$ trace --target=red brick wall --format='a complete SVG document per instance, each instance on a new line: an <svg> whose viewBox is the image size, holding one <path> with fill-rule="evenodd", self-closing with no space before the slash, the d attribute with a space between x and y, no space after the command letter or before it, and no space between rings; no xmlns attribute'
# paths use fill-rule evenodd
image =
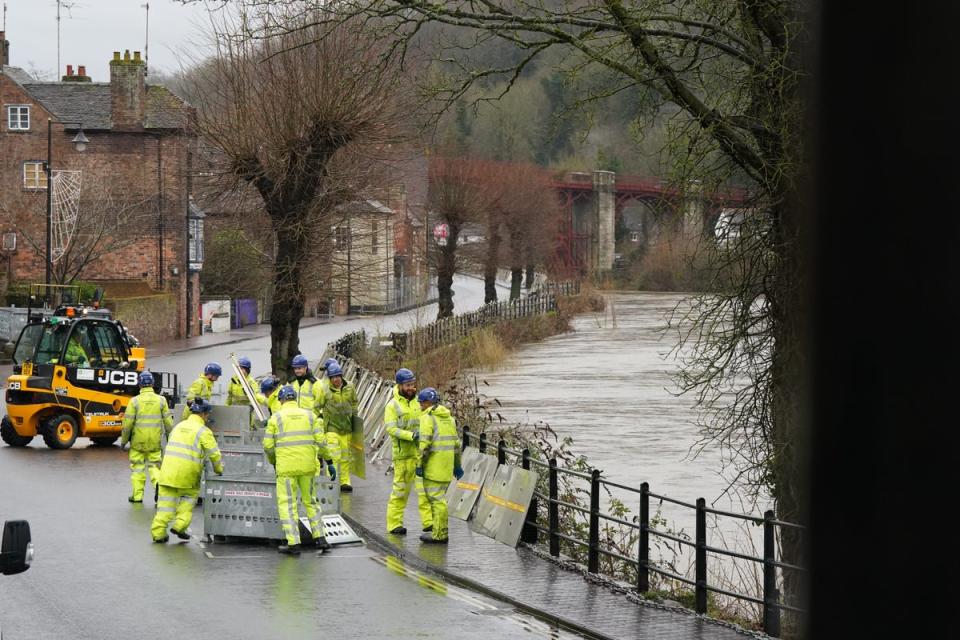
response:
<svg viewBox="0 0 960 640"><path fill-rule="evenodd" d="M189 178L188 155L192 140L179 132L141 131L84 131L90 140L85 152L78 153L71 141L76 131L65 131L61 125L53 124L53 169L83 170L83 198L98 202L104 208L106 198L124 198L139 205L145 214L139 224L125 230L120 239L108 240L109 251L85 268L79 279L147 279L155 289L174 292L176 301L176 321L171 323L178 338L186 334L186 267L185 244ZM24 235L28 234L43 246L46 226L46 192L23 190L22 165L23 161L45 161L47 157L47 111L7 77L0 73L0 107L9 104L31 104L31 129L27 132L8 131L5 108L0 115L0 232L18 231L18 250L10 256L11 278L16 281L43 282L45 266L42 254L32 250ZM163 232L161 242L160 229L161 214L162 210ZM193 294L194 304L199 298L199 291ZM171 274L174 266L180 274ZM161 246L163 269L161 273Z"/></svg>

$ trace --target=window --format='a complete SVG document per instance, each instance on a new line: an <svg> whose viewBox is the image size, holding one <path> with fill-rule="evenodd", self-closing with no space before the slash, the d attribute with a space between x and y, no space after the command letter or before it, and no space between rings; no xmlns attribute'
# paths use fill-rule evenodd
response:
<svg viewBox="0 0 960 640"><path fill-rule="evenodd" d="M377 254L378 250L378 221L372 221L371 246L371 254Z"/></svg>
<svg viewBox="0 0 960 640"><path fill-rule="evenodd" d="M82 325L78 326L76 333L79 337L80 345L85 349L93 366L102 366L115 367L128 358L119 333L114 325L99 322L93 324L92 328Z"/></svg>
<svg viewBox="0 0 960 640"><path fill-rule="evenodd" d="M47 187L47 177L43 162L37 161L29 161L23 163L23 189L32 189L45 190Z"/></svg>
<svg viewBox="0 0 960 640"><path fill-rule="evenodd" d="M12 105L7 107L7 124L9 130L14 130L25 131L30 129L30 107L26 105Z"/></svg>
<svg viewBox="0 0 960 640"><path fill-rule="evenodd" d="M204 258L204 224L203 219L197 218L189 218L189 233L188 248L189 254L188 258L189 268L192 271L201 271Z"/></svg>
<svg viewBox="0 0 960 640"><path fill-rule="evenodd" d="M640 240L640 236L639 232L635 231L634 231L630 233L630 241L633 242L639 242Z"/></svg>
<svg viewBox="0 0 960 640"><path fill-rule="evenodd" d="M334 228L335 236L335 251L345 251L348 249L350 233L349 227L344 226L338 226Z"/></svg>

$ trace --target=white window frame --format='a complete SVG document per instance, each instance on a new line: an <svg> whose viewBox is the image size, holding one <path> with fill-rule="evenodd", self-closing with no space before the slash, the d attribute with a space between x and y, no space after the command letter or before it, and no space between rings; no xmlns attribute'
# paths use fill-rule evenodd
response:
<svg viewBox="0 0 960 640"><path fill-rule="evenodd" d="M31 160L29 161L24 161L22 167L23 189L27 190L46 191L48 179L44 166L46 164L42 161ZM36 179L34 183L28 183L27 166L37 166Z"/></svg>
<svg viewBox="0 0 960 640"><path fill-rule="evenodd" d="M17 104L19 105L6 105L7 127L8 131L29 131L31 127L31 120L30 105ZM25 110L26 120L26 126L21 126L22 122L22 115L25 115L19 110ZM16 123L14 123L13 114L17 113Z"/></svg>

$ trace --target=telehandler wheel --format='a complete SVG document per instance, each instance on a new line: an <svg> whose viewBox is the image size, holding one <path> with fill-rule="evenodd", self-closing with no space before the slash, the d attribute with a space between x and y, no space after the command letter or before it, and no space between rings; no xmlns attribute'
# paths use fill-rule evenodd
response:
<svg viewBox="0 0 960 640"><path fill-rule="evenodd" d="M95 445L104 447L113 445L119 438L119 436L107 436L103 437L91 437L91 439Z"/></svg>
<svg viewBox="0 0 960 640"><path fill-rule="evenodd" d="M9 418L5 416L0 423L0 436L4 442L13 447L24 447L32 441L33 436L22 436L18 434Z"/></svg>
<svg viewBox="0 0 960 640"><path fill-rule="evenodd" d="M70 414L56 414L44 421L43 438L48 447L55 449L68 449L72 447L78 436L79 432L76 420Z"/></svg>

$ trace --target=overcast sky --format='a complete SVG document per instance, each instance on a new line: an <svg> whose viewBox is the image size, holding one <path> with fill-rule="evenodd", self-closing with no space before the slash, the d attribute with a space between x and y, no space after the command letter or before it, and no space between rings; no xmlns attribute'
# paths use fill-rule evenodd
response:
<svg viewBox="0 0 960 640"><path fill-rule="evenodd" d="M60 71L54 74L57 64L57 0L0 0L0 5L6 4L6 31L10 46L10 64L29 70L34 69L47 74L50 79L64 75L66 64L85 65L89 76L99 83L109 81L109 61L114 51L135 50L143 51L146 38L146 0L62 0L60 30ZM198 42L201 27L208 22L208 14L203 2L186 6L173 0L149 0L149 68L170 72L179 68L177 53L191 48L191 42ZM221 2L210 2L211 7L218 7Z"/></svg>

